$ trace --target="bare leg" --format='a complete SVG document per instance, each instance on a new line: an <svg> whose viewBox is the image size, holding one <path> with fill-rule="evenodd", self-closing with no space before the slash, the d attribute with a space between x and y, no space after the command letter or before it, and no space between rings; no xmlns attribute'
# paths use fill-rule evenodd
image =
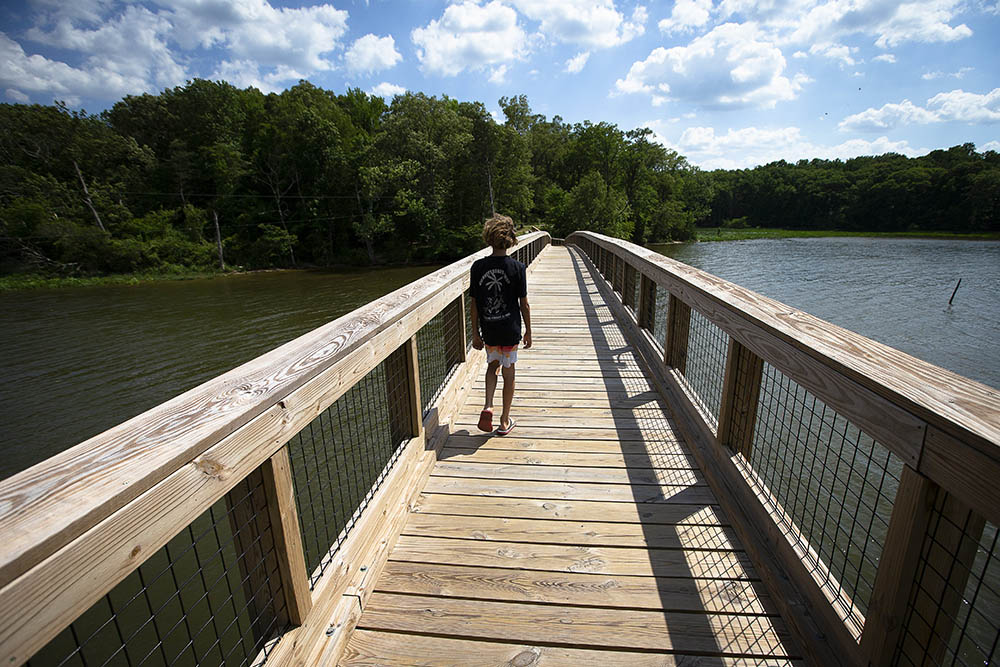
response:
<svg viewBox="0 0 1000 667"><path fill-rule="evenodd" d="M497 369L500 363L499 361L492 361L487 365L485 380L485 398L484 409L492 409L493 405L494 395L497 383ZM506 397L506 380L504 392Z"/></svg>
<svg viewBox="0 0 1000 667"><path fill-rule="evenodd" d="M504 381L503 388L503 409L500 420L500 426L505 429L509 426L510 420L510 414L515 386L515 367L513 364L508 367L503 367L502 372Z"/></svg>

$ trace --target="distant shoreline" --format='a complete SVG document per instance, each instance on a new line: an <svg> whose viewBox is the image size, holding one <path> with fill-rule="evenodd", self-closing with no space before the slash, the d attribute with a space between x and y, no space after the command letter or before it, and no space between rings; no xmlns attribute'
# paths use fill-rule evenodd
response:
<svg viewBox="0 0 1000 667"><path fill-rule="evenodd" d="M793 230L770 228L758 228L738 229L718 227L720 228L695 228L695 240L702 242L711 242L745 240L799 238L845 237L900 238L921 239L987 241L1000 241L1000 232L964 233L929 231L903 232L879 232L823 230Z"/></svg>

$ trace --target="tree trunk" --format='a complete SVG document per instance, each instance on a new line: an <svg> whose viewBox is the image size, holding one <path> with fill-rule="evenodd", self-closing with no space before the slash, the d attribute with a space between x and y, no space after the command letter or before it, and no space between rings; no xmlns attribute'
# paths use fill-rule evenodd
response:
<svg viewBox="0 0 1000 667"><path fill-rule="evenodd" d="M223 249L217 211L213 208L212 212L219 259L221 269L225 270L226 267L224 262Z"/></svg>
<svg viewBox="0 0 1000 667"><path fill-rule="evenodd" d="M86 184L81 171L78 166L77 162L73 159L73 164L81 184L84 194L84 201L92 213L97 225L102 232L107 232L97 211L93 204Z"/></svg>

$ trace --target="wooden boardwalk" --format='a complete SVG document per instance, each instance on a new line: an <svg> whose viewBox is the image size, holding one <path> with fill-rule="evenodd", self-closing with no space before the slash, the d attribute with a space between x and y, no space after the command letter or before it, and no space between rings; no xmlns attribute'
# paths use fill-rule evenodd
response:
<svg viewBox="0 0 1000 667"><path fill-rule="evenodd" d="M666 408L600 294L582 258L563 247L549 247L538 260L528 285L534 323L534 349L520 352L514 413L519 425L507 438L480 434L475 426L482 400L483 380L478 379L379 579L343 657L342 664L676 665L798 664L800 654L669 416Z"/></svg>

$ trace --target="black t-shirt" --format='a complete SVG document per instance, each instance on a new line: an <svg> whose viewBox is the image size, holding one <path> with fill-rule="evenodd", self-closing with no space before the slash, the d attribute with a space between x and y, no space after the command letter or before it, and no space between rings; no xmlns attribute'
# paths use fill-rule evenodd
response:
<svg viewBox="0 0 1000 667"><path fill-rule="evenodd" d="M512 346L520 343L522 326L519 299L527 296L526 285L526 268L524 264L508 256L489 256L475 261L471 269L471 294L476 300L481 337L486 344L497 346Z"/></svg>

